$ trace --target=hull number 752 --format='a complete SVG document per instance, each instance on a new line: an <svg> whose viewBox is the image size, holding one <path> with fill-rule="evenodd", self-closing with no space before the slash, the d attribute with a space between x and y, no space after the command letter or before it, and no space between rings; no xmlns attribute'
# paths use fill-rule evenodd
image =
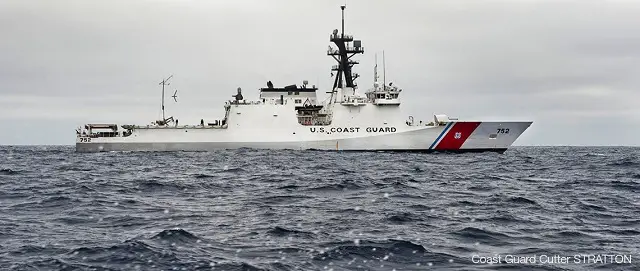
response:
<svg viewBox="0 0 640 271"><path fill-rule="evenodd" d="M508 134L509 133L509 129L507 128L499 128L498 130L497 128L497 133L500 134L500 133L504 134Z"/></svg>
<svg viewBox="0 0 640 271"><path fill-rule="evenodd" d="M80 137L80 141L79 142L83 143L87 143L91 142L91 138L85 137Z"/></svg>

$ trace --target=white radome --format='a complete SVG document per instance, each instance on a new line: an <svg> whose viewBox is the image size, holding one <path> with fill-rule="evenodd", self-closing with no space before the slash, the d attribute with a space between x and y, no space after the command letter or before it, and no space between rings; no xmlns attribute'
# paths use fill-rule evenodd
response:
<svg viewBox="0 0 640 271"><path fill-rule="evenodd" d="M163 118L148 125L87 124L76 130L76 152L128 151L205 151L244 148L271 149L361 151L478 152L486 151L505 152L530 125L533 121L482 121L460 120L436 113L430 121L419 121L402 111L400 97L402 90L391 83L379 82L376 69L372 88L365 91L364 95L359 94L352 69L357 63L351 56L365 53L360 41L334 30L330 38L337 48L329 48L327 54L335 58L338 64L331 69L335 75L335 81L327 99L323 101L318 100L315 86L309 87L306 79L301 86L292 85L276 89L271 82L259 90L259 100L245 100L239 87L234 99L224 103L225 113L222 117L192 125L180 125L171 117L165 119L163 102ZM164 98L164 86L168 80L162 80Z"/></svg>

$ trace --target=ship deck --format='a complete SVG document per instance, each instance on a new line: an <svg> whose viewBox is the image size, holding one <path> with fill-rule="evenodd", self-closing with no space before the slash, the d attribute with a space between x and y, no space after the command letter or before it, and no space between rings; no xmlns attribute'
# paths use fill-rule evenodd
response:
<svg viewBox="0 0 640 271"><path fill-rule="evenodd" d="M198 125L188 125L166 126L144 125L124 125L122 126L126 128L137 129L225 129L229 126L227 125L222 126L218 125L204 125L206 126Z"/></svg>

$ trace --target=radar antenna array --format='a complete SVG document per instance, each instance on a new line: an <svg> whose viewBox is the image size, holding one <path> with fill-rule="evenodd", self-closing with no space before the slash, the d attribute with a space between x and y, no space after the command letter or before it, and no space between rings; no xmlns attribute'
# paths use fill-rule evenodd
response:
<svg viewBox="0 0 640 271"><path fill-rule="evenodd" d="M340 6L341 12L341 33L338 29L334 29L331 35L330 41L338 48L329 47L327 54L336 60L338 65L333 66L332 71L332 77L333 75L333 71L337 72L334 81L332 93L336 91L336 89L345 87L350 88L356 88L356 84L354 81L360 76L357 74L352 72L352 67L360 62L352 59L355 55L364 53L361 40L354 40L353 36L347 35L345 33L345 15L346 3Z"/></svg>

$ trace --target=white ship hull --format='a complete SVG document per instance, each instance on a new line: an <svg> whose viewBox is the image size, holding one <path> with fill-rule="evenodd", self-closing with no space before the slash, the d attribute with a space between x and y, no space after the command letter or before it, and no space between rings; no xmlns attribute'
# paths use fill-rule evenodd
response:
<svg viewBox="0 0 640 271"><path fill-rule="evenodd" d="M229 114L229 123L226 127L194 125L190 126L142 127L135 129L131 135L124 137L77 137L76 148L77 152L122 151L205 151L244 148L269 149L361 151L413 151L430 152L437 151L466 152L489 151L504 152L533 123L529 121L518 122L514 121L497 122L477 121L451 121L438 125L408 125L405 118L401 118L398 107L381 107L369 104L357 107L334 104L332 125L323 126L303 126L297 122L293 105L264 104L240 105L230 105Z"/></svg>
<svg viewBox="0 0 640 271"><path fill-rule="evenodd" d="M361 151L405 151L428 152L443 151L454 152L477 152L488 151L505 152L517 138L519 134L531 124L530 122L488 122L480 124L480 128L465 139L456 139L452 128L448 132L444 131L444 127L436 128L425 128L418 130L382 135L351 138L338 138L323 140L297 141L263 142L202 141L192 142L161 141L155 142L135 142L99 140L92 142L76 142L76 150L80 152L127 151L209 151L225 149L251 148L260 149L322 150ZM495 139L489 140L489 132L487 127L510 127L510 135L504 135ZM439 133L443 133L442 139L437 140ZM455 123L459 126L466 123Z"/></svg>

